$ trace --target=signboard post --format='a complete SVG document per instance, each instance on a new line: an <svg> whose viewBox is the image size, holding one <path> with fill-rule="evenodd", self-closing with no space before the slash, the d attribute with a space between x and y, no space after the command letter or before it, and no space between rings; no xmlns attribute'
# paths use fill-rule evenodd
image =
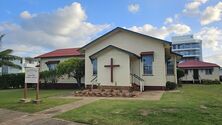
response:
<svg viewBox="0 0 222 125"><path fill-rule="evenodd" d="M30 102L30 99L27 99L27 89L28 91L27 84L30 83L35 83L36 85L36 99L32 101L37 104L40 103L41 100L39 98L39 68L35 68L37 67L33 68L25 68L25 78L24 93L24 98L20 100L25 103Z"/></svg>
<svg viewBox="0 0 222 125"><path fill-rule="evenodd" d="M25 103L27 103L31 101L31 99L29 98L27 98L27 83L24 83L24 91L23 95L24 93L22 100L21 98L20 102Z"/></svg>

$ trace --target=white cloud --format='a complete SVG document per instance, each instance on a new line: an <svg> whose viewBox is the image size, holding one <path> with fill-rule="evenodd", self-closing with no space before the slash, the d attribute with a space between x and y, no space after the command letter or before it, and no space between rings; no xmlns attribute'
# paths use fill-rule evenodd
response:
<svg viewBox="0 0 222 125"><path fill-rule="evenodd" d="M222 30L216 27L205 27L201 29L201 31L195 34L195 37L202 40L203 46L203 55L204 61L206 61L218 64L221 66L222 66Z"/></svg>
<svg viewBox="0 0 222 125"><path fill-rule="evenodd" d="M164 24L169 24L173 23L173 19L170 17L169 17L165 19Z"/></svg>
<svg viewBox="0 0 222 125"><path fill-rule="evenodd" d="M191 31L190 27L186 25L182 24L173 24L166 27L167 26L163 26L159 28L155 27L154 26L149 24L146 24L140 27L136 26L134 26L127 29L129 29L133 31L142 33L148 35L162 39L164 39L170 35L174 33L174 34L181 35L185 34Z"/></svg>
<svg viewBox="0 0 222 125"><path fill-rule="evenodd" d="M204 49L205 48L209 48L214 50L215 51L221 49L222 49L222 30L218 28L214 27L206 27L202 28L200 32L196 33L195 35L197 38L202 40L203 42Z"/></svg>
<svg viewBox="0 0 222 125"><path fill-rule="evenodd" d="M203 4L204 4L209 0L194 0L191 2L186 4L184 9L183 12L187 14L193 16L191 15L196 15L200 14L200 12L199 7Z"/></svg>
<svg viewBox="0 0 222 125"><path fill-rule="evenodd" d="M44 13L36 14L27 19L28 15L33 15L28 12L21 13L22 17L21 24L9 23L4 23L0 24L0 32L2 31L7 34L3 40L3 46L6 48L10 48L14 49L17 53L22 54L27 54L33 56L42 53L51 49L61 48L68 47L79 47L86 44L88 42L100 32L109 27L109 25L105 24L93 24L87 21L87 16L80 3L75 2L68 6L63 7L58 9L53 12L49 13Z"/></svg>
<svg viewBox="0 0 222 125"><path fill-rule="evenodd" d="M217 21L220 21L222 17L222 2L218 2L215 6L210 6L206 8L203 12L201 16L201 23L202 25L206 25Z"/></svg>
<svg viewBox="0 0 222 125"><path fill-rule="evenodd" d="M30 19L34 16L32 15L27 11L22 11L24 12L20 13L20 17L23 19Z"/></svg>
<svg viewBox="0 0 222 125"><path fill-rule="evenodd" d="M204 61L215 63L221 66L222 66L222 54L214 54L216 55L212 55L204 58ZM222 53L222 52L221 51L221 53Z"/></svg>
<svg viewBox="0 0 222 125"><path fill-rule="evenodd" d="M134 13L138 12L140 8L139 4L132 4L128 5L128 11L132 13Z"/></svg>

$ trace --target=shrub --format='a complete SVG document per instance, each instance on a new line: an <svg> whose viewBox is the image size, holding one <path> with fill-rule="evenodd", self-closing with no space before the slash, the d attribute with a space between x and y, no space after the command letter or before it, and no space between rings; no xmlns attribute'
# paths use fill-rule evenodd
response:
<svg viewBox="0 0 222 125"><path fill-rule="evenodd" d="M41 88L39 89L62 89L60 90L65 89L79 89L79 88L78 84L66 83L58 83L54 84L50 83L41 83L39 87ZM85 85L86 84L81 84L81 87L84 87Z"/></svg>
<svg viewBox="0 0 222 125"><path fill-rule="evenodd" d="M183 69L179 69L178 67L177 72L177 79L179 84L181 78L185 75L185 71Z"/></svg>
<svg viewBox="0 0 222 125"><path fill-rule="evenodd" d="M168 90L172 90L176 89L177 85L177 84L173 82L169 82L169 80L166 84L166 89Z"/></svg>
<svg viewBox="0 0 222 125"><path fill-rule="evenodd" d="M180 87L182 87L182 82L178 82L177 86Z"/></svg>
<svg viewBox="0 0 222 125"><path fill-rule="evenodd" d="M56 70L51 70L49 71L48 70L40 72L40 79L43 80L43 83L57 83L58 79L57 77Z"/></svg>
<svg viewBox="0 0 222 125"><path fill-rule="evenodd" d="M222 83L218 80L212 80L204 79L206 80L202 80L201 83L207 85L217 84L221 84Z"/></svg>
<svg viewBox="0 0 222 125"><path fill-rule="evenodd" d="M16 88L22 88L24 85L24 79L25 75L24 73L21 73L17 74L7 74L0 76L0 89Z"/></svg>

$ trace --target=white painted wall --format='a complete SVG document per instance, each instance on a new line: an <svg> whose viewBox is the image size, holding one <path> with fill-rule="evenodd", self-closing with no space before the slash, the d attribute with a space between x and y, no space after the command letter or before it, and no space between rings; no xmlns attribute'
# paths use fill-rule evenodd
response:
<svg viewBox="0 0 222 125"><path fill-rule="evenodd" d="M146 81L144 82L146 86L165 86L166 82L166 76L165 55L165 51L164 44L158 40L137 35L133 33L124 32L120 31L108 38L100 40L100 41L93 45L92 45L85 50L85 73L86 71L85 78L85 82L86 84L90 84L92 83L90 81L94 78L92 72L92 65L89 56L106 47L110 45L112 45L139 55L142 52L150 51L154 51L153 73L153 75L149 76L145 76L143 75L143 71L142 64L140 64L140 77L141 77ZM127 65L128 61L124 61L124 64ZM122 77L120 78L124 79L126 78ZM119 63L121 62L117 62L115 63ZM106 77L108 76L104 76L102 77Z"/></svg>
<svg viewBox="0 0 222 125"><path fill-rule="evenodd" d="M103 54L97 57L98 67L98 83L105 86L115 86L115 84L118 86L130 86L130 73L129 75L130 69L129 56L127 53L120 51L116 49L112 49L105 52L103 52ZM115 67L113 71L113 84L111 81L111 69L108 67L103 67L106 65L110 65L110 59L113 58L113 61L114 65L120 65L120 67Z"/></svg>
<svg viewBox="0 0 222 125"><path fill-rule="evenodd" d="M30 62L28 61L24 58L26 57L22 58L22 62L20 59L17 59L10 62L12 62L17 65L21 66L22 69L19 69L11 67L6 67L8 71L7 75L8 74L9 74L24 73L25 71L25 67L35 67L38 63L35 59L32 63L28 63ZM2 74L2 69L0 66L0 74Z"/></svg>
<svg viewBox="0 0 222 125"><path fill-rule="evenodd" d="M220 70L219 72L219 67L214 67L213 70L212 75L206 75L205 70L206 69L198 70L200 78L199 76L200 81L201 80L205 79L206 80L219 80ZM184 81L193 81L193 71L194 70L190 69L188 71L188 75L187 73L184 77L183 76L181 80Z"/></svg>
<svg viewBox="0 0 222 125"><path fill-rule="evenodd" d="M219 67L214 67L213 70L212 75L206 75L205 70L201 71L199 69L199 74L201 79L215 80L219 80L220 70L219 72Z"/></svg>
<svg viewBox="0 0 222 125"><path fill-rule="evenodd" d="M140 59L139 59L135 57L131 57L130 59L131 67L131 73L133 74L137 74L135 75L140 76ZM141 82L139 80L133 77L131 77L131 83L135 83L138 84Z"/></svg>
<svg viewBox="0 0 222 125"><path fill-rule="evenodd" d="M166 71L167 80L168 81L177 83L177 60L175 55L172 55L172 58L174 62L174 74L170 75L167 74L167 73ZM166 66L166 70L167 70L167 64Z"/></svg>

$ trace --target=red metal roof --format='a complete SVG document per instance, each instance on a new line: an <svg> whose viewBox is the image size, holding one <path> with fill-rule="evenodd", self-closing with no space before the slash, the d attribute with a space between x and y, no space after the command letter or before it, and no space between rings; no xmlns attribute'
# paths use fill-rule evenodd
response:
<svg viewBox="0 0 222 125"><path fill-rule="evenodd" d="M185 61L178 64L178 67L181 68L208 68L217 67L221 67L219 65L212 63L205 62L196 60L192 60L188 61Z"/></svg>
<svg viewBox="0 0 222 125"><path fill-rule="evenodd" d="M82 56L84 55L79 52L79 50L78 52L79 48L69 48L65 49L58 49L51 52L46 53L38 56L34 58L45 58L60 57L71 57Z"/></svg>

